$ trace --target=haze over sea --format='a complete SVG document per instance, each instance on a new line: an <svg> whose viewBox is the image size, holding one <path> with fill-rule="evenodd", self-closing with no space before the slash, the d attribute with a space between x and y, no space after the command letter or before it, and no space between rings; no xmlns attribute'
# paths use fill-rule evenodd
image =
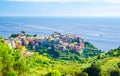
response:
<svg viewBox="0 0 120 76"><path fill-rule="evenodd" d="M0 17L0 36L4 36L6 38L12 34L13 33L17 33L23 30L30 34L36 34L41 36L45 36L53 33L54 32L58 32L66 34L74 34L78 36L82 37L86 40L84 41L88 41L95 45L98 48L107 51L111 49L118 48L116 47L120 46L120 18L111 18L113 17L105 18L101 17L97 18L97 17L92 18L88 17Z"/></svg>

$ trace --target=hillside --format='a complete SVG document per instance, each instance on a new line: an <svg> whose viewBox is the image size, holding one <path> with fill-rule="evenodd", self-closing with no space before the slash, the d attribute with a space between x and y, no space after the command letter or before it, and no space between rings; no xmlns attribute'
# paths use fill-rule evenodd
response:
<svg viewBox="0 0 120 76"><path fill-rule="evenodd" d="M20 31L22 32L17 34L13 34L7 39L3 40L3 42L7 44L12 48L17 48L22 50L26 50L25 49L33 52L37 52L42 55L45 55L51 58L54 58L66 60L80 60L81 57L86 58L96 56L102 53L103 52L95 47L95 46L88 42L84 42L84 39L81 37L74 35L67 34L63 34L56 32L55 32L52 34L48 36L40 36L27 34L23 31Z"/></svg>
<svg viewBox="0 0 120 76"><path fill-rule="evenodd" d="M73 49L56 50L57 48L53 45L49 46L40 44L41 46L40 48L36 49L36 47L32 44L28 43L28 46L26 40L25 43L23 37L24 38L27 36L31 40L35 41L39 36L34 35L26 35L25 32L23 32L18 35L14 37L11 34L11 37L7 39L3 39L1 36L0 45L0 76L120 76L120 59L119 54L120 56L119 48L110 50L108 53L104 53L102 52L90 43L88 42L84 42L82 38L82 43L80 46L83 48L79 51L77 51L71 47ZM75 43L74 39L73 37L73 41L68 43L69 44L73 43L77 44L79 43ZM11 42L9 45L8 43L10 39L11 41ZM54 44L54 40L52 38L53 42ZM22 40L24 43L21 43ZM68 42L66 41L65 41L66 43ZM12 43L12 46L10 45ZM19 41L19 45L18 43ZM44 42L44 39L43 40ZM56 43L55 44L56 46Z"/></svg>

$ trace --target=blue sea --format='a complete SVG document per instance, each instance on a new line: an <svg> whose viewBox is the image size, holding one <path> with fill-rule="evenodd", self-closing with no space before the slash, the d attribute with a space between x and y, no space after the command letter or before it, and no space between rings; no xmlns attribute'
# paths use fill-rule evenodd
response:
<svg viewBox="0 0 120 76"><path fill-rule="evenodd" d="M78 36L83 37L85 41L89 41L90 42L98 48L103 50L106 51L110 50L111 49L118 48L116 47L120 46L120 18L110 17L106 18L100 17L93 17L95 18L89 17L0 17L0 36L4 36L6 38L12 34L13 33L17 33L21 31L21 30L25 31L30 34L36 34L40 36L45 36L53 33L54 32L59 32L65 34L74 34Z"/></svg>

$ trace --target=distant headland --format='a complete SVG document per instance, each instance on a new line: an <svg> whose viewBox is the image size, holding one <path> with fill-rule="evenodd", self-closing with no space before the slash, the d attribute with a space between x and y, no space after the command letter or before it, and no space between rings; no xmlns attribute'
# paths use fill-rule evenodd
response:
<svg viewBox="0 0 120 76"><path fill-rule="evenodd" d="M8 39L4 39L3 42L4 43L8 44L11 48L16 48L20 49L24 51L27 50L33 50L38 51L43 50L44 47L48 52L52 53L52 51L66 52L70 51L68 52L73 53L84 54L85 56L92 56L99 55L101 52L102 54L102 51L98 49L90 43L88 42L84 42L84 39L81 37L79 37L75 35L68 34L64 34L56 32L53 32L55 33L48 35L50 36L41 36L26 34L26 32L24 31L19 32L21 33L15 34L11 34L11 35ZM88 54L88 52L91 52L91 54L89 55ZM43 51L40 52L43 53ZM57 57L61 57L59 56L57 56ZM56 58L56 54L55 56Z"/></svg>

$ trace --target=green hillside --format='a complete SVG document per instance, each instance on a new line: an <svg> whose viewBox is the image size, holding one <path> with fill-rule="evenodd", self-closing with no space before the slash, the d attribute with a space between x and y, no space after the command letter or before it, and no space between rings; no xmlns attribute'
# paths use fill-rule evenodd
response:
<svg viewBox="0 0 120 76"><path fill-rule="evenodd" d="M1 36L0 45L0 76L120 76L120 46L119 48L110 50L108 53L105 53L95 47L95 46L88 42L84 42L84 48L79 51L73 51L76 50L72 48L70 49L60 50L56 50L57 48L53 45L51 45L48 49L48 46L44 45L44 47L41 43L42 46L41 47L36 49L35 47L31 45L30 47L29 43L27 46L27 41L24 42L26 43L20 43L19 39L24 38L25 36L25 34L21 36L15 36L15 38L10 39L11 41L12 39L12 46L9 44L9 39L4 39ZM74 38L73 41L70 43L68 44L74 43ZM15 41L13 44L13 40ZM30 36L33 37L35 39L32 35ZM30 39L31 42L31 37Z"/></svg>

